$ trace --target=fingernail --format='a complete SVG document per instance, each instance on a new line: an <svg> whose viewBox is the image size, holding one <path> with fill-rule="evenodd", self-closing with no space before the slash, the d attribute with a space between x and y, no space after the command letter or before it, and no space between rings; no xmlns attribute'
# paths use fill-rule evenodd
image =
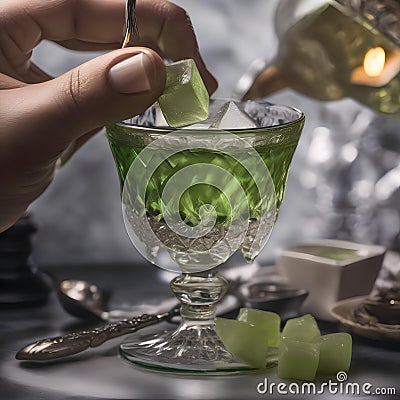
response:
<svg viewBox="0 0 400 400"><path fill-rule="evenodd" d="M121 93L137 93L146 91L151 88L149 77L147 71L151 68L152 64L147 55L143 53L135 55L120 62L112 67L109 72L109 77L111 84L115 90Z"/></svg>

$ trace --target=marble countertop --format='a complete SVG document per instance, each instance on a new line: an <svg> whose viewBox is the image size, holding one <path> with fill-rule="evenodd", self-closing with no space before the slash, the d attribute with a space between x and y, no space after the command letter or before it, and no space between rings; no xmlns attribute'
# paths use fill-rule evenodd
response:
<svg viewBox="0 0 400 400"><path fill-rule="evenodd" d="M46 363L19 362L15 358L16 352L23 346L35 340L83 329L89 326L66 314L59 304L55 295L51 293L47 305L40 308L0 310L0 399L56 400L65 399L222 399L284 398L288 396L275 392L271 395L257 393L257 386L264 381L280 383L275 369L254 373L230 376L179 375L168 373L161 373L129 365L118 356L118 346L122 339L116 339L102 346L63 360ZM166 277L156 268L148 264L139 264L133 265L100 265L89 268L59 267L55 270L59 279L76 278L90 280L101 287L113 290L112 305L125 303L136 304L141 301L148 302L169 297L169 289ZM398 375L400 368L400 344L376 342L354 336L353 360L347 382L369 383L375 388L396 388L398 396L400 390ZM321 329L325 333L342 330L338 324L319 322ZM346 395L326 393L314 397L328 399L348 398ZM325 378L316 382L319 386L329 378ZM382 398L390 399L399 397L389 395ZM301 398L312 398L312 396L294 396ZM365 398L361 395L357 398Z"/></svg>

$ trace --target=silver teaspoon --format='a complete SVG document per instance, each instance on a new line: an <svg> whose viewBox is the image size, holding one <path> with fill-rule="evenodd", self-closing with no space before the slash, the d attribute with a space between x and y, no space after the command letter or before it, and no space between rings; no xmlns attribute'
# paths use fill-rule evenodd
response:
<svg viewBox="0 0 400 400"><path fill-rule="evenodd" d="M175 316L179 315L180 305L176 305L167 312L159 314L144 314L135 318L110 324L88 331L84 330L76 333L72 333L61 336L40 340L30 344L19 350L16 355L16 359L30 361L49 361L54 360L79 353L91 347L96 347L101 345L105 342L114 338L138 331L138 330L158 323L162 321L170 321Z"/></svg>
<svg viewBox="0 0 400 400"><path fill-rule="evenodd" d="M126 28L125 37L122 46L122 48L133 46L133 41L135 36L140 37L137 25L136 12L136 0L126 0Z"/></svg>
<svg viewBox="0 0 400 400"><path fill-rule="evenodd" d="M132 317L139 314L138 310L110 310L106 310L106 295L94 284L90 282L82 280L64 280L56 287L59 300L63 308L70 314L76 317L85 319L90 318L99 319L103 321L112 322ZM177 300L164 308L163 310L168 310ZM147 307L148 310L141 310L147 313L152 312L150 311L151 307Z"/></svg>
<svg viewBox="0 0 400 400"><path fill-rule="evenodd" d="M180 304L175 304L166 312L161 311L161 306L165 311L165 306L177 299L170 299L162 302L158 313L148 314L143 314L137 317L113 323L88 331L83 331L40 340L30 344L21 349L16 355L17 360L38 361L50 361L79 353L91 347L95 347L99 346L107 341L117 337L136 332L140 329L165 321L175 323L176 317L180 317ZM226 317L236 313L238 309L242 304L235 296L227 295L217 306L217 315Z"/></svg>

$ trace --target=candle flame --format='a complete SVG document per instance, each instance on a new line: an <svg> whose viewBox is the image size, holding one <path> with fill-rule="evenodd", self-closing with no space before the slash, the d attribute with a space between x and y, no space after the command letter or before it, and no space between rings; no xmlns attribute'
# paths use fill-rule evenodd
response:
<svg viewBox="0 0 400 400"><path fill-rule="evenodd" d="M370 77L378 77L383 71L385 66L386 60L386 55L385 50L381 47L376 47L370 49L366 54L364 60L364 70L366 74Z"/></svg>

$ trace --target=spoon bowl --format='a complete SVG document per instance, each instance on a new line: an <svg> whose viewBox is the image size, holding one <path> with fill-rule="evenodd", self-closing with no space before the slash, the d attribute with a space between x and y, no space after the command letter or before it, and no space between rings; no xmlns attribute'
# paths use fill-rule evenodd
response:
<svg viewBox="0 0 400 400"><path fill-rule="evenodd" d="M141 314L156 314L162 312L166 312L176 306L177 300L174 298L163 300L156 304L143 304L112 310L108 310L108 301L110 296L107 292L103 291L94 284L90 282L82 280L63 280L57 287L57 294L62 307L70 314L78 318L85 319L99 320L107 322L114 322L126 319L130 319Z"/></svg>
<svg viewBox="0 0 400 400"><path fill-rule="evenodd" d="M60 302L63 307L68 313L79 318L89 319L108 320L109 314L106 310L107 296L95 285L89 282L81 280L63 280L57 288L57 294Z"/></svg>

